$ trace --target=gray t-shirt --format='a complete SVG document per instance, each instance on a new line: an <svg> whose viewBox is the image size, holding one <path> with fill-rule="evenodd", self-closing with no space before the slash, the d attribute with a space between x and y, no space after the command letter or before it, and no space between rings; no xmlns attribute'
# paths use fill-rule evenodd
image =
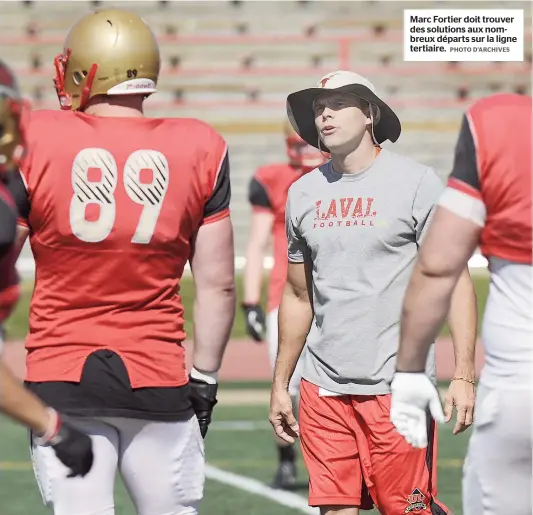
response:
<svg viewBox="0 0 533 515"><path fill-rule="evenodd" d="M384 148L371 165L358 175L335 173L330 162L301 177L289 190L286 212L286 228L288 240L288 258L291 263L302 263L306 254L312 263L314 319L307 341L307 348L303 356L303 378L330 392L359 395L376 395L390 393L389 384L393 374L399 341L399 328L402 304L420 243L430 216L444 186L433 169ZM432 345L427 365L427 374L435 381L434 347Z"/></svg>

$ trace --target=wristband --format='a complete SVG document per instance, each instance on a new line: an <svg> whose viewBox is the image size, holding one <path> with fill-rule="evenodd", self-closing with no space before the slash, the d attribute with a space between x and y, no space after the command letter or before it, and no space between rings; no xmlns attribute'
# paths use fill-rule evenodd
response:
<svg viewBox="0 0 533 515"><path fill-rule="evenodd" d="M214 385L217 384L218 376L218 372L202 372L198 371L195 367L192 367L190 374L191 378L205 382L205 383Z"/></svg>
<svg viewBox="0 0 533 515"><path fill-rule="evenodd" d="M244 309L254 309L261 308L261 307L259 302L253 303L243 303L245 302L241 303L241 307Z"/></svg>
<svg viewBox="0 0 533 515"><path fill-rule="evenodd" d="M47 429L43 435L35 438L35 443L40 446L47 446L50 442L57 434L61 426L61 420L57 412L51 408L46 409L50 417Z"/></svg>

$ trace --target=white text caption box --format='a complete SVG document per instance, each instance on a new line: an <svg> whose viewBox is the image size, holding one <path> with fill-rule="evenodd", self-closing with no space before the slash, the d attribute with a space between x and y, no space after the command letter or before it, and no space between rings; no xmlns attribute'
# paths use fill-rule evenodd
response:
<svg viewBox="0 0 533 515"><path fill-rule="evenodd" d="M404 61L524 61L524 18L523 9L418 9L404 11Z"/></svg>

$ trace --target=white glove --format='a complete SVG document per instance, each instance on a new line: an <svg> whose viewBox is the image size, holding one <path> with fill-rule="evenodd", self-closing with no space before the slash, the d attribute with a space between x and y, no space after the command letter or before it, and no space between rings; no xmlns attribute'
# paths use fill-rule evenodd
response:
<svg viewBox="0 0 533 515"><path fill-rule="evenodd" d="M426 417L428 405L433 419L442 424L445 420L438 391L425 373L408 373L396 372L391 385L392 394L390 416L391 421L401 435L405 437L408 443L414 447L423 448L428 446L427 423Z"/></svg>

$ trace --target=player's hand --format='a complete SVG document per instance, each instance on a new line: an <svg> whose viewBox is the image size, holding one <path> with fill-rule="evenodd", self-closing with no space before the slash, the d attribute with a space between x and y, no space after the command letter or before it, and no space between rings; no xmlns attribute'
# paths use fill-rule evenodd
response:
<svg viewBox="0 0 533 515"><path fill-rule="evenodd" d="M264 312L260 305L256 304L242 304L242 308L245 314L246 326L246 330L249 336L257 342L261 342L263 341L266 328L266 320Z"/></svg>
<svg viewBox="0 0 533 515"><path fill-rule="evenodd" d="M211 422L212 412L217 402L217 398L218 384L210 384L204 381L189 376L190 401L194 412L198 420L202 437L205 438L209 425Z"/></svg>
<svg viewBox="0 0 533 515"><path fill-rule="evenodd" d="M70 471L67 477L84 476L91 470L94 461L92 441L90 437L78 430L58 415L58 429L44 445L50 445L54 450L57 457Z"/></svg>
<svg viewBox="0 0 533 515"><path fill-rule="evenodd" d="M438 392L436 388L425 373L412 373L396 372L391 385L392 394L390 416L391 421L398 431L413 447L422 448L427 447L428 441L426 416L428 407L431 414L435 421L441 423L445 420Z"/></svg>
<svg viewBox="0 0 533 515"><path fill-rule="evenodd" d="M475 400L476 390L475 385L463 379L452 379L445 398L444 410L446 423L450 422L453 412L453 407L455 406L457 414L456 422L453 431L454 436L466 430L473 422Z"/></svg>
<svg viewBox="0 0 533 515"><path fill-rule="evenodd" d="M269 420L272 425L277 436L288 443L294 443L295 439L299 437L299 426L293 412L292 399L286 389L273 386L271 393L270 408L270 413Z"/></svg>

